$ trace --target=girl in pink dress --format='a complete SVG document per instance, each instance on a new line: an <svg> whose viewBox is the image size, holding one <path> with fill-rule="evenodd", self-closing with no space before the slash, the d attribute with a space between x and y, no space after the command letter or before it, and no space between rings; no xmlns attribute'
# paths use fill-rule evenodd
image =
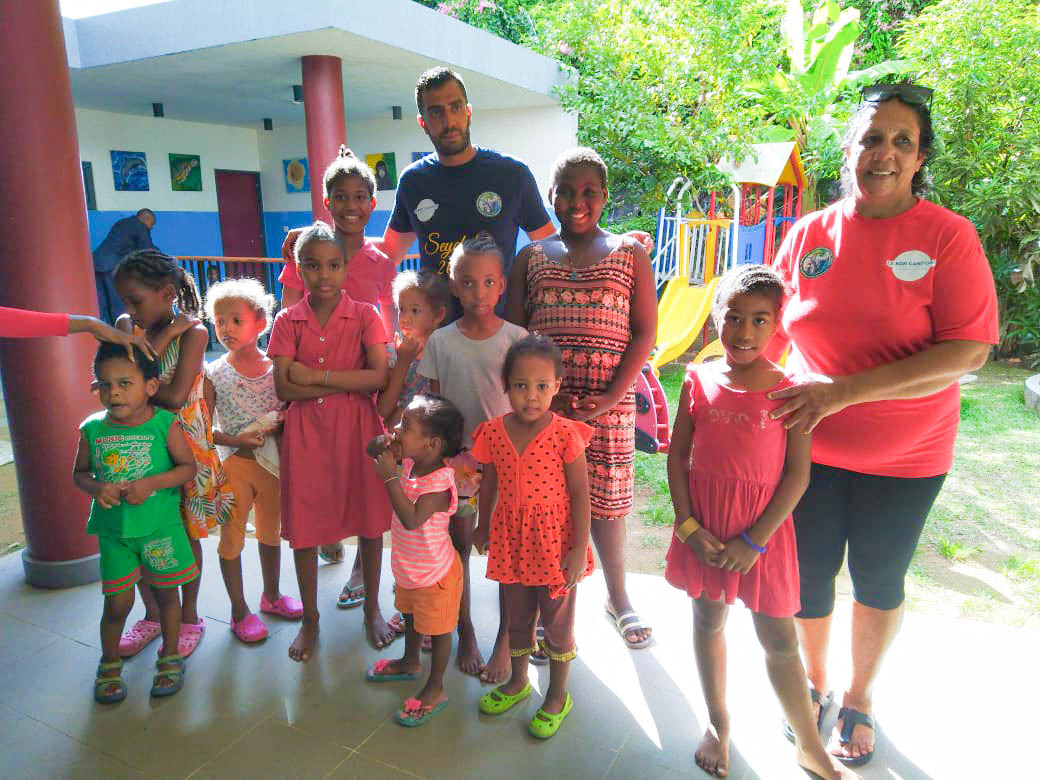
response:
<svg viewBox="0 0 1040 780"><path fill-rule="evenodd" d="M281 448L281 534L292 546L304 611L302 628L288 651L291 658L300 662L310 659L317 638L319 617L316 600L317 547L350 536L359 535L366 587L365 623L370 642L384 625L377 599L382 555L382 535L390 528L391 506L373 463L365 454L365 443L384 432L372 394L384 385L388 376L385 329L373 305L355 302L341 290L346 264L331 227L320 221L302 232L295 246L298 267L308 295L276 316L267 355L274 361L276 391L281 400L291 402L286 413Z"/></svg>
<svg viewBox="0 0 1040 780"><path fill-rule="evenodd" d="M717 289L713 313L726 356L717 362L690 366L681 394L668 460L669 485L676 516L676 530L667 556L666 579L694 599L694 651L711 722L695 753L696 764L715 777L728 775L730 723L725 703L726 650L723 630L729 605L739 597L753 613L756 630L765 653L769 675L796 743L798 764L823 777L856 777L825 751L813 713L792 616L799 610L797 550L791 512L808 485L811 437L799 427L789 431L770 414L784 402L767 400L767 392L789 385L787 374L763 355L778 324L785 289L779 276L767 266L742 266L725 275Z"/></svg>

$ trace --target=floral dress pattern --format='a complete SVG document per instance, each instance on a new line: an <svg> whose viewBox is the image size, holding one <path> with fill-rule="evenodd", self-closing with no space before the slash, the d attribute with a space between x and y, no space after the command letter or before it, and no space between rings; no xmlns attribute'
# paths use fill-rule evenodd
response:
<svg viewBox="0 0 1040 780"><path fill-rule="evenodd" d="M203 396L205 373L200 371L183 406L176 414L183 429L197 467L195 477L182 488L181 511L190 539L205 539L218 524L222 525L230 519L234 498L221 465L213 440L212 421ZM180 341L177 337L160 357L160 383L167 384L172 381L179 359Z"/></svg>

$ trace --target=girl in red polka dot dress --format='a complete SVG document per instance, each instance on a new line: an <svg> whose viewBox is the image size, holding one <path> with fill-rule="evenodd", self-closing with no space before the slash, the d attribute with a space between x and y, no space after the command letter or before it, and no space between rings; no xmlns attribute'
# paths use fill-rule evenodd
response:
<svg viewBox="0 0 1040 780"><path fill-rule="evenodd" d="M505 356L502 373L512 413L482 423L475 431L472 453L477 461L485 464L479 497L481 518L473 539L477 550L489 553L487 577L503 584L505 613L508 619L511 662L511 680L480 698L480 710L487 714L502 714L532 694L528 676L529 654L536 650L535 624L540 611L545 637L537 643L550 659L550 684L542 705L529 724L530 734L543 739L554 735L572 708L572 699L566 688L570 662L577 654L573 633L576 583L593 570L590 536L590 507L585 450L594 430L588 425L555 415L549 407L561 386L563 371L560 349L547 337L534 333L514 343Z"/></svg>

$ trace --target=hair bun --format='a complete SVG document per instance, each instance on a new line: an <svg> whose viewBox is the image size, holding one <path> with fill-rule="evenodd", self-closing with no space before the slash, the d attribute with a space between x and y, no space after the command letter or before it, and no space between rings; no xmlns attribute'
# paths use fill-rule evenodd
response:
<svg viewBox="0 0 1040 780"><path fill-rule="evenodd" d="M353 151L344 144L341 144L339 148L338 154L338 158L352 158L357 159L357 158Z"/></svg>

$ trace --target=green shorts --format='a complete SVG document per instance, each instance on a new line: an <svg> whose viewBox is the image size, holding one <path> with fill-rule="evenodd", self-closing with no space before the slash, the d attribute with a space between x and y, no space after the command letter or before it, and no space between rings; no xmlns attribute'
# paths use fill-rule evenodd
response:
<svg viewBox="0 0 1040 780"><path fill-rule="evenodd" d="M191 582L200 575L191 545L183 526L179 524L157 530L148 536L131 538L123 538L104 536L99 537L101 575L104 595L111 595L134 587L140 578L142 568L149 573L150 584L159 588L172 588Z"/></svg>

